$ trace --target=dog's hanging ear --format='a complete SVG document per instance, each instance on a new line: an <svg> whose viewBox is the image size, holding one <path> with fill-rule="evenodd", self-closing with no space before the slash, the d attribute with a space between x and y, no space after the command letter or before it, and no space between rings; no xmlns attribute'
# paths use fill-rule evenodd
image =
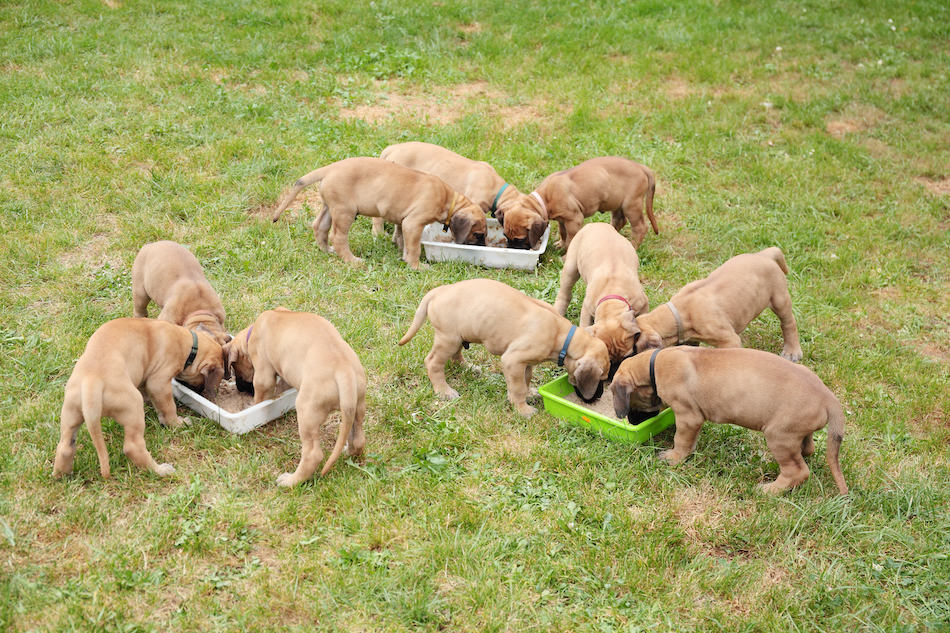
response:
<svg viewBox="0 0 950 633"><path fill-rule="evenodd" d="M615 379L611 385L612 397L613 395L614 410L617 418L622 419L626 417L630 408L630 398L631 388L623 379Z"/></svg>
<svg viewBox="0 0 950 633"><path fill-rule="evenodd" d="M207 394L213 394L216 392L225 372L224 367L208 363L201 368L199 372L204 378L203 392Z"/></svg>
<svg viewBox="0 0 950 633"><path fill-rule="evenodd" d="M601 396L603 392L603 381L601 381L601 369L588 362L579 361L575 366L574 373L574 382L578 395L586 402L592 402Z"/></svg>
<svg viewBox="0 0 950 633"><path fill-rule="evenodd" d="M502 208L498 208L495 210L494 217L498 222L500 226L504 227L504 212Z"/></svg>
<svg viewBox="0 0 950 633"><path fill-rule="evenodd" d="M222 358L224 371L223 378L227 380L231 378L231 370L230 355L231 341L222 346Z"/></svg>
<svg viewBox="0 0 950 633"><path fill-rule="evenodd" d="M547 227L547 223L541 220L535 220L529 229L528 238L530 249L533 250L538 246L539 242Z"/></svg>
<svg viewBox="0 0 950 633"><path fill-rule="evenodd" d="M454 243L461 244L465 243L468 238L472 228L472 220L464 215L456 214L452 216L450 223L450 229L452 233Z"/></svg>

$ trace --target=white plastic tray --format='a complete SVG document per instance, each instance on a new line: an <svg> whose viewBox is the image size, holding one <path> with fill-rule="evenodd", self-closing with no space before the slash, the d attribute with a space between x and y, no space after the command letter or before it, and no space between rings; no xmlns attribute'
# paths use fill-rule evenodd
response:
<svg viewBox="0 0 950 633"><path fill-rule="evenodd" d="M255 429L295 408L297 390L293 388L286 390L275 399L267 400L235 413L227 411L173 379L172 383L173 395L181 404L220 424L224 428L232 433L243 434Z"/></svg>
<svg viewBox="0 0 950 633"><path fill-rule="evenodd" d="M423 230L421 241L424 249L426 259L431 262L460 261L491 268L511 268L525 270L533 270L537 265L541 254L545 251L550 231L550 225L546 228L537 247L531 250L469 245L451 242L437 241L436 237L443 232L442 223L433 223L426 226ZM486 242L490 242L504 237L501 225L493 218L488 218Z"/></svg>

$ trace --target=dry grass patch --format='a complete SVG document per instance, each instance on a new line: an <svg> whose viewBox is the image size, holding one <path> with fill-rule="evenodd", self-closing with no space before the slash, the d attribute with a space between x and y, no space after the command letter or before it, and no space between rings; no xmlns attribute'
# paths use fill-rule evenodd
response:
<svg viewBox="0 0 950 633"><path fill-rule="evenodd" d="M525 458L531 455L533 449L537 444L537 440L529 436L523 434L517 431L511 431L501 434L492 436L487 440L487 445L492 454L496 454L503 457L508 456L520 458Z"/></svg>
<svg viewBox="0 0 950 633"><path fill-rule="evenodd" d="M922 176L915 179L916 181L924 186L929 191L937 195L946 195L950 194L950 177L946 177L940 180L935 180Z"/></svg>
<svg viewBox="0 0 950 633"><path fill-rule="evenodd" d="M872 106L858 104L848 107L845 113L837 117L829 117L826 121L826 132L832 136L839 138L858 132L873 129L884 121L886 114L881 110Z"/></svg>
<svg viewBox="0 0 950 633"><path fill-rule="evenodd" d="M513 105L505 103L508 98L506 94L491 87L486 81L477 81L443 88L437 92L428 92L418 87L403 87L395 82L375 81L374 86L376 91L373 102L340 108L339 113L342 118L363 120L369 123L376 123L391 120L421 120L440 125L446 125L456 122L468 113L478 112L502 122L505 127L513 127L543 117L540 109L536 104Z"/></svg>

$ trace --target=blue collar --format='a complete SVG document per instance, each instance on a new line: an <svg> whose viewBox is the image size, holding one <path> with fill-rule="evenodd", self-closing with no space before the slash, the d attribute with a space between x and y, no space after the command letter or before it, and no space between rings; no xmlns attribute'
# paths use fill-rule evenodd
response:
<svg viewBox="0 0 950 633"><path fill-rule="evenodd" d="M562 347L559 353L557 362L558 366L563 366L565 358L567 354L570 343L578 327L572 325Z"/></svg>
<svg viewBox="0 0 950 633"><path fill-rule="evenodd" d="M491 205L490 210L492 217L495 217L495 212L497 209L497 204L503 192L509 185L507 181L498 191Z"/></svg>

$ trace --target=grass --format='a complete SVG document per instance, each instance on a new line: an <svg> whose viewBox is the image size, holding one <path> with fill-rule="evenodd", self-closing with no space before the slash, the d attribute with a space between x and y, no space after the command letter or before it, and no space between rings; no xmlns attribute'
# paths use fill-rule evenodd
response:
<svg viewBox="0 0 950 633"><path fill-rule="evenodd" d="M0 516L0 627L9 630L150 631L154 630L943 631L950 629L950 503L948 182L950 161L949 8L942 2L639 2L635 3L411 2L85 2L9 2L0 6ZM761 435L725 425L706 425L695 455L676 469L659 464L654 454L671 442L671 429L642 447L610 443L542 413L525 422L508 405L497 359L474 347L469 357L486 371L450 370L462 398L448 405L434 399L422 366L432 328L403 348L395 346L425 290L464 278L486 275L553 302L562 258L552 250L530 274L438 264L415 274L360 220L350 238L366 267L354 269L315 249L307 209L276 225L248 211L271 204L293 179L316 166L409 139L428 140L491 163L524 192L550 173L597 155L622 154L650 165L657 172L659 236L649 235L640 250L643 283L653 306L735 254L778 244L785 252L806 362L840 396L849 416L841 460L852 494L838 498L825 463L823 433L807 484L777 500L756 494L755 485L778 473ZM183 430L162 429L149 407L146 440L155 457L178 467L166 480L132 468L121 452L121 428L104 422L114 477L102 481L88 437L81 431L74 477L58 482L50 477L64 383L90 334L107 319L131 315L130 265L140 245L155 239L175 239L194 250L223 299L234 331L276 304L327 316L359 354L369 376L368 457L291 491L277 490L274 477L294 467L300 450L293 415L239 438L200 418ZM745 345L776 352L782 347L777 318L767 313L746 330ZM558 375L553 364L536 372L542 381ZM578 318L581 287L568 315Z"/></svg>

